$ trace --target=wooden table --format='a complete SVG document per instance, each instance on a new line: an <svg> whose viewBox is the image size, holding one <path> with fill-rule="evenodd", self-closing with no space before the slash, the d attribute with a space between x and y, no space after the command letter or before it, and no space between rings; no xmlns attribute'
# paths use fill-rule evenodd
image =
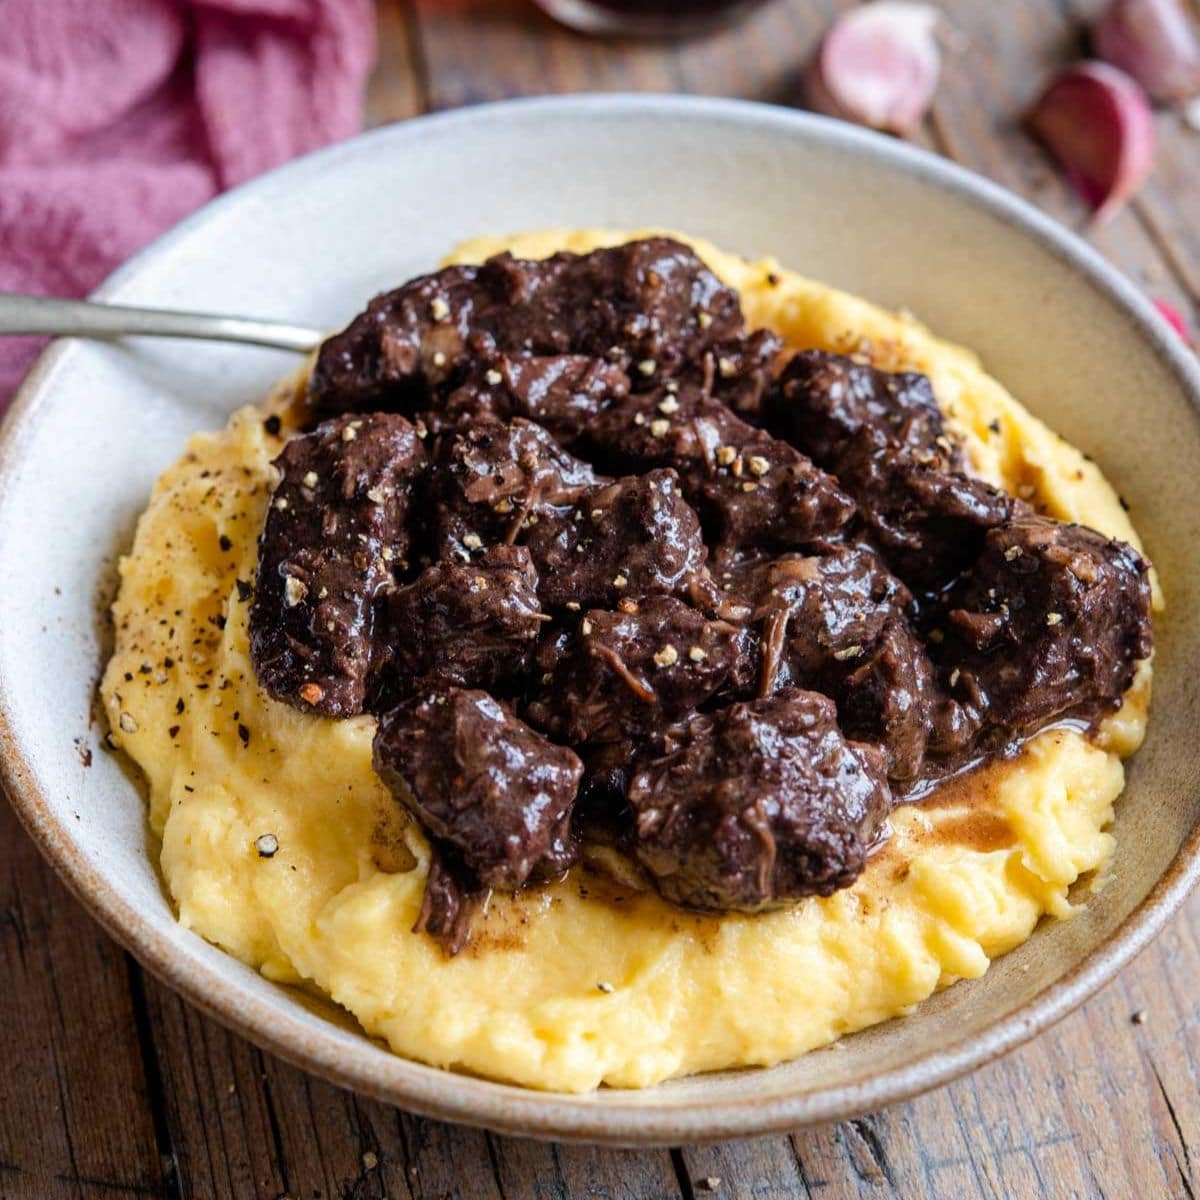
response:
<svg viewBox="0 0 1200 1200"><path fill-rule="evenodd" d="M0 1197L225 1197L556 1198L859 1197L1194 1197L1200 1185L1200 1115L1199 896L1122 976L1057 1028L969 1078L899 1107L842 1124L744 1143L619 1153L514 1140L427 1121L351 1095L271 1058L191 1010L114 946L63 890L4 806L0 810ZM559 30L517 0L380 0L380 62L368 97L371 123L523 93L582 90L700 91L789 103L808 47L840 6L835 0L778 0L736 31L678 47L589 42ZM919 141L1008 185L1076 228L1085 216L1047 161L1019 130L1018 115L1050 68L1079 51L1079 22L1100 0L946 0L943 6L966 43L948 58L938 99ZM1150 292L1195 317L1200 281L1200 137L1164 114L1156 175L1132 207L1092 237L1099 248Z"/></svg>

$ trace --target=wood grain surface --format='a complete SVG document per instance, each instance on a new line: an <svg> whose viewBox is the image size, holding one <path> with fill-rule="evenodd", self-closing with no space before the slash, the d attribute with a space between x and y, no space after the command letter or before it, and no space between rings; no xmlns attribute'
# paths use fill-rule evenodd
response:
<svg viewBox="0 0 1200 1200"><path fill-rule="evenodd" d="M941 1091L855 1121L756 1141L658 1151L620 1152L525 1142L427 1121L341 1091L261 1053L182 1003L107 940L51 874L6 807L0 804L0 1197L107 1200L125 1197L379 1198L703 1200L708 1197L947 1198L1195 1197L1200 1181L1200 1007L1200 898L1194 900L1150 949L1080 1011L1025 1047ZM799 68L814 40L842 5L833 0L776 0L732 32L679 45L589 41L560 30L522 0L380 0L380 58L367 101L369 123L519 94L589 90L694 91L793 103ZM934 110L917 140L1011 187L1082 233L1087 216L1042 154L1021 131L1018 117L1050 69L1082 49L1082 24L1102 0L944 0L953 40ZM1136 202L1091 240L1141 286L1195 318L1200 294L1200 137L1163 113L1156 174Z"/></svg>

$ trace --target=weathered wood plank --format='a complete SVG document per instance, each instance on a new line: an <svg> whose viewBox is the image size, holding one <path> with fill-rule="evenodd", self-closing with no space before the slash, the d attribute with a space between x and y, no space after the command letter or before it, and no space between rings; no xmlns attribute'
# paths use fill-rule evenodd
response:
<svg viewBox="0 0 1200 1200"><path fill-rule="evenodd" d="M148 1007L167 1095L166 1117L186 1196L198 1198L253 1197L270 1200L285 1194L295 1197L408 1197L412 1200L453 1196L468 1200L499 1200L502 1195L486 1134L421 1119L355 1096L264 1054L205 1018L157 982L147 982Z"/></svg>
<svg viewBox="0 0 1200 1200"><path fill-rule="evenodd" d="M372 72L365 99L364 124L369 128L417 115L425 109L424 65L413 42L412 12L405 0L377 0L377 69Z"/></svg>
<svg viewBox="0 0 1200 1200"><path fill-rule="evenodd" d="M402 1196L401 1182L413 1200L440 1200L444 1197L461 1196L466 1200L503 1200L505 1194L498 1179L495 1153L491 1136L483 1132L426 1120L379 1105L359 1102L366 1120L379 1138L379 1154L388 1197Z"/></svg>
<svg viewBox="0 0 1200 1200"><path fill-rule="evenodd" d="M110 1195L172 1196L156 1140L129 976L124 957L70 897L21 830L11 809L0 799L0 1052L0 1196L72 1197L81 1200Z"/></svg>
<svg viewBox="0 0 1200 1200"><path fill-rule="evenodd" d="M791 1140L783 1136L751 1140L684 1147L678 1155L697 1200L726 1196L745 1197L749 1200L790 1200L825 1195L826 1180L809 1178L806 1166L802 1165Z"/></svg>
<svg viewBox="0 0 1200 1200"><path fill-rule="evenodd" d="M419 18L421 53L428 70L430 107L441 108L530 94L589 91L686 91L789 103L795 95L797 70L814 38L837 7L835 0L770 4L740 24L705 37L678 42L648 42L587 39L555 25L519 0L466 0L450 5L434 0L414 0Z"/></svg>
<svg viewBox="0 0 1200 1200"><path fill-rule="evenodd" d="M272 1199L287 1191L290 1182L273 1123L275 1116L260 1053L197 1012L152 978L145 981L148 1014L164 1086L166 1122L185 1196L198 1198L238 1196Z"/></svg>
<svg viewBox="0 0 1200 1200"><path fill-rule="evenodd" d="M531 1200L572 1200L576 1197L593 1197L597 1200L672 1200L682 1194L669 1151L614 1151L585 1146L562 1146L519 1139L492 1137L496 1166L496 1175L505 1197L529 1196Z"/></svg>
<svg viewBox="0 0 1200 1200"><path fill-rule="evenodd" d="M586 1148L567 1149L548 1144L499 1137L422 1119L355 1096L265 1055L203 1017L153 980L147 984L148 1004L167 1094L167 1119L187 1197L255 1196L266 1200L282 1195L368 1198L406 1196L419 1200L453 1196L466 1200L488 1200L525 1195L560 1198L583 1196L663 1200L680 1194L669 1151L617 1154Z"/></svg>

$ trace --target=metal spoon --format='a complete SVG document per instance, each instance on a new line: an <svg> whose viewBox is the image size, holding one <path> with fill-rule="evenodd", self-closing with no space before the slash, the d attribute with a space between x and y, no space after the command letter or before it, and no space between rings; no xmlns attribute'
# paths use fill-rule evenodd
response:
<svg viewBox="0 0 1200 1200"><path fill-rule="evenodd" d="M105 339L129 335L187 338L246 343L303 353L314 350L326 336L324 332L290 324L260 319L134 307L86 301L65 300L0 292L0 335L42 334Z"/></svg>

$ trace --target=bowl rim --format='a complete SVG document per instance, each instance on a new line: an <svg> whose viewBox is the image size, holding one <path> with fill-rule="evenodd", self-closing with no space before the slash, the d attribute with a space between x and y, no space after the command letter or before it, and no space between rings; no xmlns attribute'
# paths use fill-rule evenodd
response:
<svg viewBox="0 0 1200 1200"><path fill-rule="evenodd" d="M1157 934L1200 878L1200 825L1194 828L1148 895L1083 961L1019 1008L986 1028L917 1059L846 1084L763 1098L671 1103L669 1091L638 1105L607 1105L604 1089L587 1097L537 1091L447 1071L395 1055L367 1058L356 1051L377 1045L331 1024L315 1033L297 1016L222 976L215 964L178 956L170 938L127 902L75 845L70 823L56 819L15 732L11 715L19 703L0 677L0 784L29 835L75 896L110 935L154 975L208 1015L270 1052L342 1086L426 1116L513 1134L627 1146L654 1146L765 1134L854 1117L937 1087L1005 1053L1062 1018L1109 980ZM97 300L111 296L158 256L246 199L278 188L299 186L308 172L326 172L379 146L453 132L458 126L505 122L511 114L605 120L625 116L716 121L813 140L854 155L865 156L939 187L1029 236L1126 313L1172 373L1200 419L1200 365L1140 291L1084 241L1006 189L932 153L829 118L757 102L684 96L616 93L524 98L424 116L379 128L295 160L215 198L132 257L91 294ZM19 388L0 427L0 516L5 511L13 465L72 343L60 338L44 351Z"/></svg>

